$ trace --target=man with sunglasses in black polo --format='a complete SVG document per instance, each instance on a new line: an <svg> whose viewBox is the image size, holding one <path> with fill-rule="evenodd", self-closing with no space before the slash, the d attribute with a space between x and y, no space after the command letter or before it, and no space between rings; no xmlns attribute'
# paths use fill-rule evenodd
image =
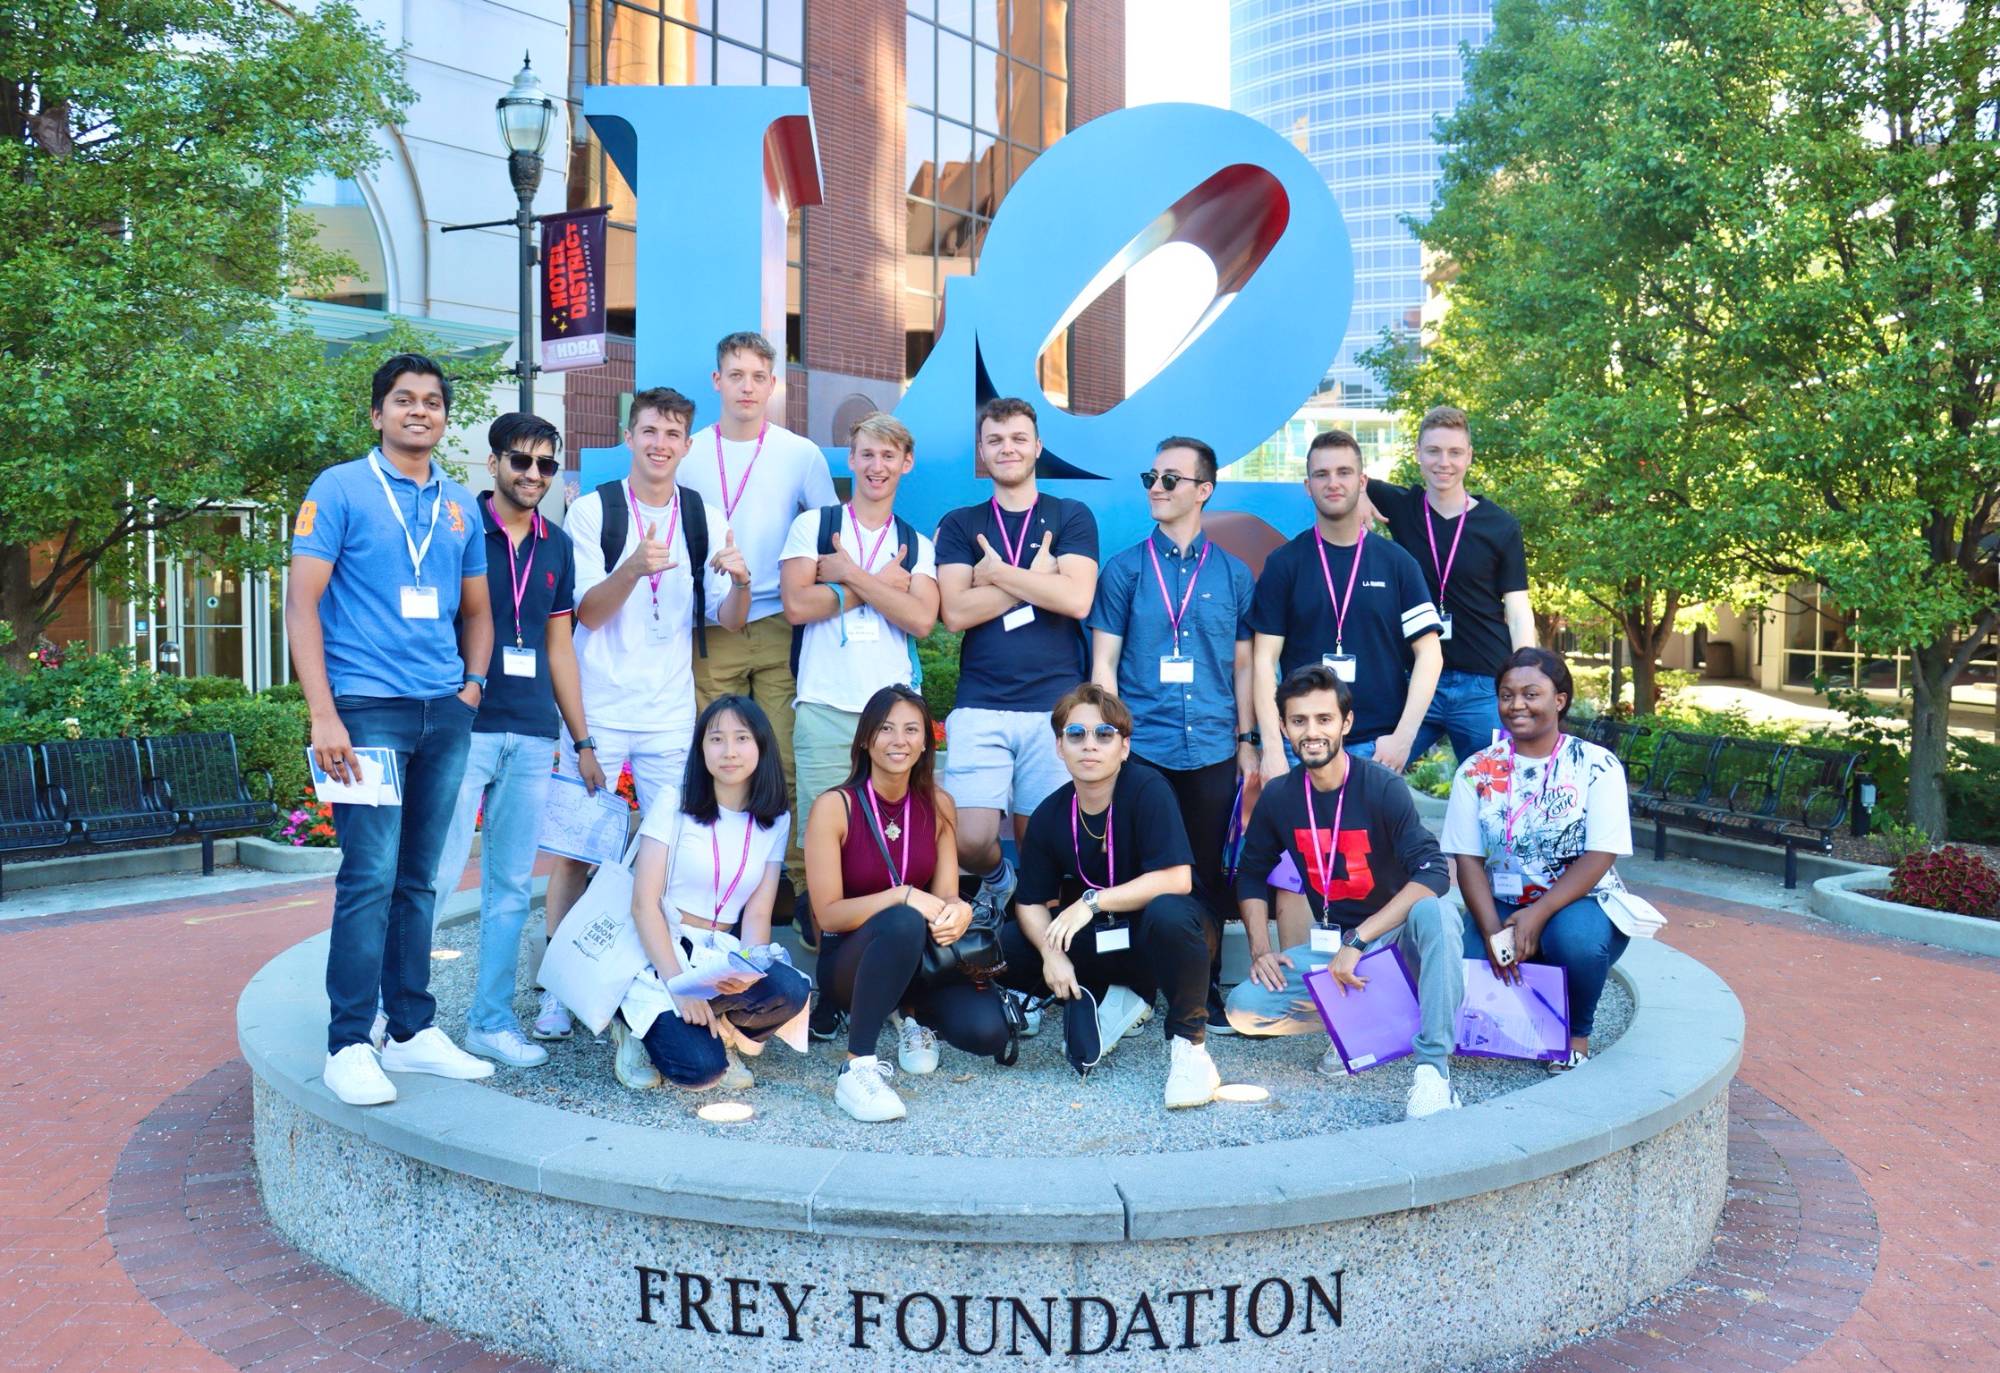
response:
<svg viewBox="0 0 2000 1373"><path fill-rule="evenodd" d="M1250 689L1251 633L1246 621L1255 586L1247 565L1204 536L1201 516L1218 474L1215 450L1199 439L1175 436L1161 440L1149 468L1140 474L1157 527L1146 540L1113 556L1102 568L1088 624L1092 632L1092 680L1124 701L1134 717L1131 756L1163 773L1175 795L1194 857L1194 895L1220 927L1234 912L1234 895L1222 869L1239 782L1246 785L1245 816L1255 803L1259 774L1254 697ZM1222 1013L1218 966L1210 970L1209 1030L1231 1034Z"/></svg>
<svg viewBox="0 0 2000 1373"><path fill-rule="evenodd" d="M536 510L561 473L560 435L551 423L529 413L509 413L496 418L489 430L491 492L477 500L487 544L487 573L494 623L493 655L435 885L439 911L456 890L469 853L476 820L483 832L479 962L465 1041L467 1051L512 1067L534 1067L548 1060L547 1052L524 1035L514 1007L520 935L530 912L532 867L557 744L557 713L577 743L579 768L586 789L594 793L606 780L588 734L572 632L574 581L573 542Z"/></svg>

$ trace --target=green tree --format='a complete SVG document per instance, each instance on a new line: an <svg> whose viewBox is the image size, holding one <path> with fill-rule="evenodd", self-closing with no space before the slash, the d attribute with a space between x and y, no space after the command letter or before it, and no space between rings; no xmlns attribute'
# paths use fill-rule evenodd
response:
<svg viewBox="0 0 2000 1373"><path fill-rule="evenodd" d="M0 73L0 137L0 411L0 629L0 652L18 665L59 605L90 576L112 592L143 581L147 536L163 556L201 552L243 568L270 563L275 520L225 546L200 515L246 499L287 510L320 467L365 448L366 370L386 347L354 350L333 365L284 299L290 289L323 282L346 264L313 243L310 218L289 214L307 180L322 172L351 176L375 159L370 129L397 120L411 98L397 56L341 1L308 12L255 0L0 0ZM386 343L420 343L408 330Z"/></svg>

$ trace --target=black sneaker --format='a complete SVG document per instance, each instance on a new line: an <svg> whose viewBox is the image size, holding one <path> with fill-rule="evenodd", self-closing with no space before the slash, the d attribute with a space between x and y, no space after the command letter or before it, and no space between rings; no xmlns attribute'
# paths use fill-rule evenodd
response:
<svg viewBox="0 0 2000 1373"><path fill-rule="evenodd" d="M797 895L790 918L796 929L801 946L810 952L819 953L821 941L820 931L813 913L810 892L802 892Z"/></svg>
<svg viewBox="0 0 2000 1373"><path fill-rule="evenodd" d="M847 1013L826 997L816 990L813 999L813 1007L808 1026L810 1039L822 1042L830 1042L845 1036L848 1020Z"/></svg>

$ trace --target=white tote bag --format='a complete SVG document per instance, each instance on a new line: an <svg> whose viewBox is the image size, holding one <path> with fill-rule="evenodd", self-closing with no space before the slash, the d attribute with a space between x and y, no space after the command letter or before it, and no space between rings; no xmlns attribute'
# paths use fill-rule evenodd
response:
<svg viewBox="0 0 2000 1373"><path fill-rule="evenodd" d="M1621 887L1593 893L1614 927L1629 938L1654 938L1668 923L1666 916L1646 899Z"/></svg>
<svg viewBox="0 0 2000 1373"><path fill-rule="evenodd" d="M540 971L540 982L595 1033L602 1033L619 1007L634 978L645 969L649 961L632 920L633 861L641 840L636 835L619 862L600 865L585 891L550 938Z"/></svg>

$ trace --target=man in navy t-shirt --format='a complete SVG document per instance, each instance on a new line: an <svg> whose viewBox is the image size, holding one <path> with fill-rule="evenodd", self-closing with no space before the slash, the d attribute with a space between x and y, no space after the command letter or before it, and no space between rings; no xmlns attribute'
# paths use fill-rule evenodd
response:
<svg viewBox="0 0 2000 1373"><path fill-rule="evenodd" d="M1247 621L1254 632L1253 671L1264 777L1267 781L1288 771L1275 695L1278 679L1309 663L1321 663L1352 688L1356 707L1347 750L1401 773L1408 763L1441 670L1438 615L1418 565L1409 554L1381 537L1368 537L1359 517L1366 478L1358 443L1345 431L1327 430L1311 441L1305 485L1318 514L1314 526L1271 554L1262 570Z"/></svg>
<svg viewBox="0 0 2000 1373"><path fill-rule="evenodd" d="M983 876L979 900L1003 912L1010 903L1016 878L1000 851L1000 818L1011 810L1018 838L1038 804L1070 779L1045 729L1049 710L1088 673L1088 644L1082 623L1095 597L1099 552L1096 519L1083 503L1038 493L1034 474L1041 450L1035 411L1026 400L1002 397L987 401L978 418L978 448L994 487L989 501L952 511L942 521L934 538L942 618L948 628L963 633L958 694L947 723L947 769L939 780L958 805L958 852L963 867Z"/></svg>

